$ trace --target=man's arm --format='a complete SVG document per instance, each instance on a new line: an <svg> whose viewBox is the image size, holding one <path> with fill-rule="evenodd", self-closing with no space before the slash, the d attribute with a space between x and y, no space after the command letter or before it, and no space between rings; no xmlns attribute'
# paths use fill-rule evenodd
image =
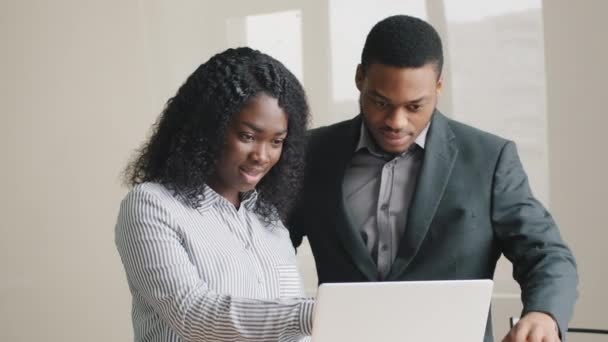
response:
<svg viewBox="0 0 608 342"><path fill-rule="evenodd" d="M572 315L574 304L576 300L578 279L575 260L571 252L562 239L555 223L551 216L533 196L513 142L507 142L503 147L495 170L492 203L492 218L495 235L499 239L502 252L513 263L513 276L521 287L523 307L522 320L528 313L538 312L550 315L557 323L561 336L565 336L567 325Z"/></svg>

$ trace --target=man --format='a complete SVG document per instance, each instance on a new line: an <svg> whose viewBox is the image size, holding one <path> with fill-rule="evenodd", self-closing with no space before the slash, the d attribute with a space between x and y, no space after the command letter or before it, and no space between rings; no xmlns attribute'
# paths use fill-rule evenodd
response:
<svg viewBox="0 0 608 342"><path fill-rule="evenodd" d="M522 288L523 311L521 319L506 337L504 341L556 341L565 334L577 294L576 290L578 279L574 257L562 240L552 217L532 195L514 143L449 119L435 109L442 86L441 76L443 57L441 41L436 31L427 22L408 16L392 16L376 24L367 37L355 78L360 94L360 114L351 120L312 130L306 178L301 199L289 220L292 240L296 248L307 235L315 258L319 282L434 280L492 278L497 261L502 253L513 263L513 275ZM489 317L484 341L493 341Z"/></svg>

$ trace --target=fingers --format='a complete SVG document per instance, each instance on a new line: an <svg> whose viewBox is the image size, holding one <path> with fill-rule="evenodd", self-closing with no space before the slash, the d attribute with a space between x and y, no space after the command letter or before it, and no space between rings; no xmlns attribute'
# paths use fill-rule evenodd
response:
<svg viewBox="0 0 608 342"><path fill-rule="evenodd" d="M514 328L515 332L513 341L511 342L527 342L527 338L529 333L531 329L531 325L524 322L519 322Z"/></svg>
<svg viewBox="0 0 608 342"><path fill-rule="evenodd" d="M527 340L529 342L541 342L546 341L545 337L549 338L548 337L540 326L534 326L529 331L527 335ZM526 341L525 339L521 342Z"/></svg>
<svg viewBox="0 0 608 342"><path fill-rule="evenodd" d="M530 324L526 322L518 322L511 330L503 339L502 342L559 342L559 339L555 331L545 329L543 326Z"/></svg>

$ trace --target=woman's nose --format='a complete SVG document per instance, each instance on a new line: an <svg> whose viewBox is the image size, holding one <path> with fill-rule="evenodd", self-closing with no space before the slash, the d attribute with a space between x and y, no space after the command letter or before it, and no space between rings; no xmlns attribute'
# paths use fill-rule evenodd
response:
<svg viewBox="0 0 608 342"><path fill-rule="evenodd" d="M250 155L250 158L254 161L258 163L263 164L267 163L270 159L269 152L269 148L263 143L259 143L261 144L256 144Z"/></svg>

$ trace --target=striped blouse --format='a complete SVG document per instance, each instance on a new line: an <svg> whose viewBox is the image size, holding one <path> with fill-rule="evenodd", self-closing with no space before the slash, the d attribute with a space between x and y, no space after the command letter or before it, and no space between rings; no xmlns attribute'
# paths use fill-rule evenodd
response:
<svg viewBox="0 0 608 342"><path fill-rule="evenodd" d="M255 191L247 193L238 210L223 197L206 186L198 208L194 209L186 205L164 186L154 183L144 183L133 188L121 203L115 234L115 241L125 269L132 298L132 316L135 341L296 341L311 333L314 300L304 297L303 289L288 231L282 224L265 226L252 210L257 198Z"/></svg>

